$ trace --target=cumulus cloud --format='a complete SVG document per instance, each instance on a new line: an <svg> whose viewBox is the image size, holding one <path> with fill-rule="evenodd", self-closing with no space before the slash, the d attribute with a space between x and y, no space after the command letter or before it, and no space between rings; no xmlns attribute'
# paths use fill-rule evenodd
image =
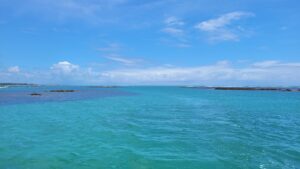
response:
<svg viewBox="0 0 300 169"><path fill-rule="evenodd" d="M67 61L63 61L59 62L55 64L52 65L51 70L52 70L56 73L60 73L67 74L71 73L79 69L79 66L71 63Z"/></svg>
<svg viewBox="0 0 300 169"><path fill-rule="evenodd" d="M12 73L19 73L20 71L20 70L19 66L11 66L13 67L9 67L7 70L7 72Z"/></svg>
<svg viewBox="0 0 300 169"><path fill-rule="evenodd" d="M232 26L233 22L244 18L254 16L254 14L247 12L230 12L232 13L227 13L222 15L217 18L212 19L204 21L201 22L196 25L195 28L201 31L208 33L209 37L209 40L214 41L232 41L239 40L239 35L242 31L241 27L238 27L235 29L229 26Z"/></svg>

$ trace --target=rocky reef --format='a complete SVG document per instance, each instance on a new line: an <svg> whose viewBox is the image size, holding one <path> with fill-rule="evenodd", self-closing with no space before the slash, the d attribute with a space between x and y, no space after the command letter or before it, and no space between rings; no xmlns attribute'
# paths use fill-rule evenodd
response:
<svg viewBox="0 0 300 169"><path fill-rule="evenodd" d="M270 87L212 87L196 86L184 86L184 88L189 88L200 89L204 89L221 90L232 90L249 91L274 91L291 92L300 92L300 88L292 88Z"/></svg>
<svg viewBox="0 0 300 169"><path fill-rule="evenodd" d="M117 86L88 86L91 88L117 88Z"/></svg>
<svg viewBox="0 0 300 169"><path fill-rule="evenodd" d="M266 87L213 87L214 90L248 90L263 91L279 91L292 92L296 92L300 91L300 89L288 88L282 88Z"/></svg>
<svg viewBox="0 0 300 169"><path fill-rule="evenodd" d="M41 96L43 94L37 93L32 93L29 95L34 96Z"/></svg>
<svg viewBox="0 0 300 169"><path fill-rule="evenodd" d="M59 89L61 90L51 90L48 92L76 92L76 90L65 90Z"/></svg>

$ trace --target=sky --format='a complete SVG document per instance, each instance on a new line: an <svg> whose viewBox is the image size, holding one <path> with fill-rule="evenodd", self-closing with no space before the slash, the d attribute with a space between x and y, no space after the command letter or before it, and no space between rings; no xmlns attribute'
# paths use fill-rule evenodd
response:
<svg viewBox="0 0 300 169"><path fill-rule="evenodd" d="M22 82L44 84L101 85L183 85L232 86L300 86L300 2L295 0L132 0L0 0L0 82Z"/></svg>

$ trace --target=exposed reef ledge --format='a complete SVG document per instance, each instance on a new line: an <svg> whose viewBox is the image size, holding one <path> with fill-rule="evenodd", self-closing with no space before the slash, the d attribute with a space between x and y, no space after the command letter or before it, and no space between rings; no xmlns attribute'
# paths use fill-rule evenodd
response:
<svg viewBox="0 0 300 169"><path fill-rule="evenodd" d="M88 86L91 88L117 88L119 86Z"/></svg>
<svg viewBox="0 0 300 169"><path fill-rule="evenodd" d="M29 95L34 96L41 96L43 94L37 93L32 93Z"/></svg>
<svg viewBox="0 0 300 169"><path fill-rule="evenodd" d="M275 87L211 87L195 86L187 86L184 88L191 88L200 89L204 89L221 90L238 90L255 91L275 91L292 92L300 92L300 88L283 88L277 87L279 88Z"/></svg>
<svg viewBox="0 0 300 169"><path fill-rule="evenodd" d="M278 91L293 92L299 92L300 90L300 89L294 88L281 88L265 87L215 87L212 89L219 90L252 90L267 91Z"/></svg>
<svg viewBox="0 0 300 169"><path fill-rule="evenodd" d="M76 90L51 90L48 92L76 92Z"/></svg>

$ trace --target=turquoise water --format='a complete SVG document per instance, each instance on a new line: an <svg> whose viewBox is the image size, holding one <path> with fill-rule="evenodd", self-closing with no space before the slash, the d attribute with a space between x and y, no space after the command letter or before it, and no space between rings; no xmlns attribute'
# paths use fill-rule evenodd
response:
<svg viewBox="0 0 300 169"><path fill-rule="evenodd" d="M224 91L204 90L174 87L126 87L115 89L87 89L83 87L77 87L79 91L95 90L89 94L76 95L72 97L61 94L52 96L48 99L36 98L32 100L23 94L32 91L44 91L45 87L41 89L33 88L1 89L0 94L0 169L42 169L55 168L86 169L91 168L150 169L208 169L212 168L231 169L253 169L296 169L300 168L300 93L257 91ZM54 101L56 96L59 101Z"/></svg>

